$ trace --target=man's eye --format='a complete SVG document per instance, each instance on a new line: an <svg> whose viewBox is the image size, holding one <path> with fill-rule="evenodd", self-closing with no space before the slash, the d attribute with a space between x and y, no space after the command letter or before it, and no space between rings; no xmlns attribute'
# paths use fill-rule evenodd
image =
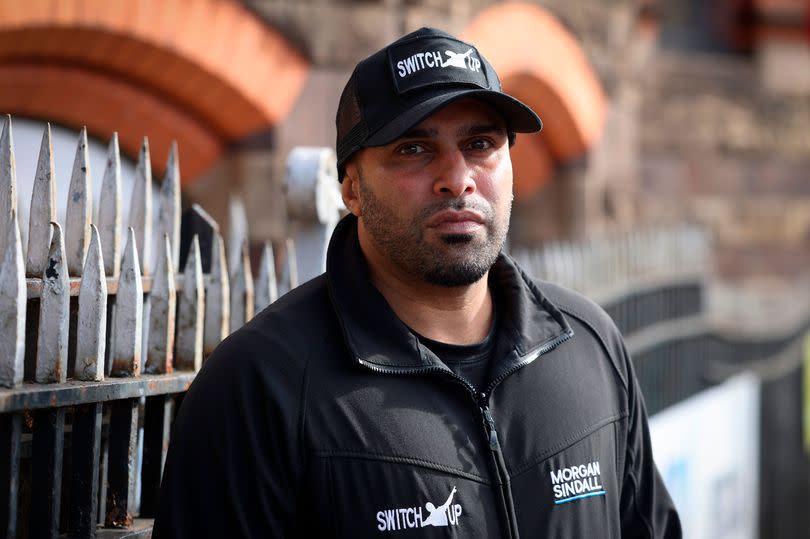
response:
<svg viewBox="0 0 810 539"><path fill-rule="evenodd" d="M401 145L397 149L397 153L404 155L414 155L423 153L427 150L421 144L413 143L409 143Z"/></svg>
<svg viewBox="0 0 810 539"><path fill-rule="evenodd" d="M485 150L489 149L493 147L493 145L491 141L487 139L475 139L469 143L469 147L474 150Z"/></svg>

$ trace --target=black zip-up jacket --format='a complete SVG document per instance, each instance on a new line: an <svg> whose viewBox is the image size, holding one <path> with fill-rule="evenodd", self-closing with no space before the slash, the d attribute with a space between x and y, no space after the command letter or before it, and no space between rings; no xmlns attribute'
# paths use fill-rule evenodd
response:
<svg viewBox="0 0 810 539"><path fill-rule="evenodd" d="M179 409L167 459L154 537L315 537L646 538L681 537L678 517L653 462L644 404L619 332L601 308L571 291L529 279L508 257L501 255L489 275L499 317L490 383L479 393L445 367L394 314L381 294L372 286L356 235L356 219L350 215L338 225L328 250L327 273L291 291L225 340L205 363Z"/></svg>

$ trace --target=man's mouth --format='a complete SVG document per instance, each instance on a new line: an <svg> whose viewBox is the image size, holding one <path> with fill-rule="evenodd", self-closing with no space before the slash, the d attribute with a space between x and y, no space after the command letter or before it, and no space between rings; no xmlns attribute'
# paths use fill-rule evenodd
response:
<svg viewBox="0 0 810 539"><path fill-rule="evenodd" d="M459 210L448 209L442 210L431 216L426 225L442 234L461 235L468 235L473 234L482 229L485 221L482 215L474 211L468 210Z"/></svg>

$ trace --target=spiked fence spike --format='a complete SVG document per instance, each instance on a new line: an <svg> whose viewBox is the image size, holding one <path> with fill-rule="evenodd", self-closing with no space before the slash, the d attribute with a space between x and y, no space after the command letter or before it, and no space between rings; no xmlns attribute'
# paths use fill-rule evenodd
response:
<svg viewBox="0 0 810 539"><path fill-rule="evenodd" d="M242 247L244 243L248 241L248 225L245 207L241 197L237 196L233 196L229 199L228 214L228 237L226 245L228 249L227 259L228 263L228 268L234 268L238 266L242 253Z"/></svg>
<svg viewBox="0 0 810 539"><path fill-rule="evenodd" d="M120 269L122 212L121 187L121 172L120 155L118 139L118 133L114 132L109 144L105 170L102 182L97 221L101 240L102 256L105 263L105 272L108 276L117 277Z"/></svg>
<svg viewBox="0 0 810 539"><path fill-rule="evenodd" d="M151 162L148 139L144 137L135 171L130 207L129 220L129 226L135 230L136 242L140 258L142 276L150 274L152 269L151 262L152 251L151 247L152 233L152 177ZM157 256L161 256L159 248Z"/></svg>
<svg viewBox="0 0 810 539"><path fill-rule="evenodd" d="M212 248L211 264L205 296L205 324L203 348L203 358L207 357L214 349L229 333L230 313L230 289L226 261L224 241L221 235L216 231Z"/></svg>
<svg viewBox="0 0 810 539"><path fill-rule="evenodd" d="M48 257L48 264L42 276L43 286L40 304L39 335L38 333L35 379L37 383L65 383L67 376L69 310L69 284L67 267L65 261L65 244L61 228L55 221L52 225L51 242Z"/></svg>
<svg viewBox="0 0 810 539"><path fill-rule="evenodd" d="M100 235L98 229L91 224L91 238L83 270L79 296L75 365L74 370L74 377L79 380L92 381L99 381L104 379L104 366L106 333L107 289Z"/></svg>
<svg viewBox="0 0 810 539"><path fill-rule="evenodd" d="M116 311L114 327L114 346L113 350L111 376L139 376L141 369L142 321L143 301L143 290L138 257L133 229L129 227L127 235L127 243L123 253L123 258L121 264L116 301Z"/></svg>
<svg viewBox="0 0 810 539"><path fill-rule="evenodd" d="M26 262L26 275L30 277L41 277L47 265L51 230L50 223L56 221L56 180L54 171L53 148L50 124L47 124L43 134L33 188L29 215L28 244Z"/></svg>
<svg viewBox="0 0 810 539"><path fill-rule="evenodd" d="M89 243L89 226L91 222L93 213L92 186L86 127L83 127L80 133L69 187L66 215L66 235L65 239L68 271L71 275L80 276Z"/></svg>
<svg viewBox="0 0 810 539"><path fill-rule="evenodd" d="M12 218L12 214L17 212L17 198L16 169L13 144L12 122L10 115L6 115L4 126L0 135L0 242L4 242L9 235L6 230Z"/></svg>
<svg viewBox="0 0 810 539"><path fill-rule="evenodd" d="M146 365L146 373L167 373L173 370L174 345L175 341L176 301L176 287L174 274L172 270L171 247L168 235L164 233L163 241L158 244L161 248L157 249L156 258L156 267L153 275L152 288L150 294L151 310L150 310L148 346Z"/></svg>
<svg viewBox="0 0 810 539"><path fill-rule="evenodd" d="M290 290L291 290L297 287L299 283L297 258L295 241L291 238L287 238L286 243L287 259L289 282Z"/></svg>
<svg viewBox="0 0 810 539"><path fill-rule="evenodd" d="M180 267L184 267L189 254L192 239L196 235L199 243L202 269L207 275L210 271L212 251L215 240L215 233L219 232L219 225L203 208L196 203L192 203L183 213L181 217L181 227Z"/></svg>
<svg viewBox="0 0 810 539"><path fill-rule="evenodd" d="M241 257L237 259L236 266L232 268L230 277L231 287L230 331L232 332L238 329L254 316L254 292L252 275L248 247L246 241L242 247Z"/></svg>
<svg viewBox="0 0 810 539"><path fill-rule="evenodd" d="M274 257L271 242L265 242L260 261L259 268L259 273L255 287L255 313L259 312L276 300L278 295Z"/></svg>
<svg viewBox="0 0 810 539"><path fill-rule="evenodd" d="M203 330L205 295L198 237L196 234L192 241L183 276L182 290L178 302L175 366L179 370L192 370L196 372L201 367L202 359Z"/></svg>
<svg viewBox="0 0 810 539"><path fill-rule="evenodd" d="M11 226L7 228L7 236L4 242L6 247L0 268L0 387L12 388L22 383L24 371L26 312L27 293L19 229L16 223L16 213L12 212Z"/></svg>
<svg viewBox="0 0 810 539"><path fill-rule="evenodd" d="M173 271L178 271L180 238L180 176L176 142L173 142L168 157L165 175L159 191L160 204L158 224L160 236L168 234L172 248Z"/></svg>

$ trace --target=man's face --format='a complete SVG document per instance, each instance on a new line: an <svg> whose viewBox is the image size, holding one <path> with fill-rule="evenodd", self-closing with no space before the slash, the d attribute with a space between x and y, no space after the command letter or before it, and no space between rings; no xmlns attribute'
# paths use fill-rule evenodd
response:
<svg viewBox="0 0 810 539"><path fill-rule="evenodd" d="M366 256L402 277L447 287L466 286L480 280L493 264L502 247L507 232L512 200L512 171L506 127L502 119L490 106L479 100L466 99L454 102L437 111L391 144L361 150L347 163L343 191L348 208L359 217L358 231Z"/></svg>

